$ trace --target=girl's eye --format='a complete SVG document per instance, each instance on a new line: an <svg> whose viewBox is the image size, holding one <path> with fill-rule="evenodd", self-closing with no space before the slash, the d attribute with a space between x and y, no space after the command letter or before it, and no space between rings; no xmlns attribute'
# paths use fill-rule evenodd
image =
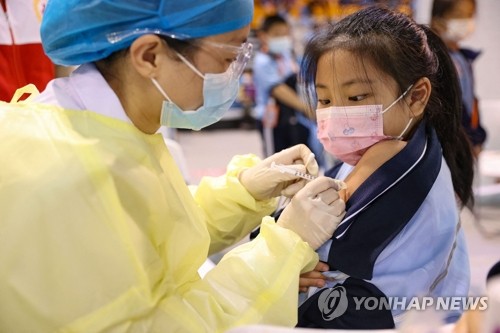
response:
<svg viewBox="0 0 500 333"><path fill-rule="evenodd" d="M351 96L347 98L351 101L356 101L354 102L361 101L366 98L367 94L363 94L361 95Z"/></svg>
<svg viewBox="0 0 500 333"><path fill-rule="evenodd" d="M328 99L318 99L319 104L322 105L326 105L330 104L330 100Z"/></svg>

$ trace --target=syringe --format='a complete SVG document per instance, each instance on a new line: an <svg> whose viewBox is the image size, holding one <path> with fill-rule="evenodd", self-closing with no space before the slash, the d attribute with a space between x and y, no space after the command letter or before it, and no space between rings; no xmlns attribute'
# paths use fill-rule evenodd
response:
<svg viewBox="0 0 500 333"><path fill-rule="evenodd" d="M318 177L304 172L302 172L293 168L282 164L278 164L274 162L271 163L271 168L277 169L278 170L283 173L287 173L308 180L313 180L317 178ZM340 180L334 179L339 187L338 191L339 190L347 189L347 187L346 183Z"/></svg>
<svg viewBox="0 0 500 333"><path fill-rule="evenodd" d="M285 173L300 177L301 178L308 180L313 180L317 178L318 177L307 173L305 173L300 171L282 164L278 164L274 162L272 162L271 167L276 169L280 171L281 173Z"/></svg>

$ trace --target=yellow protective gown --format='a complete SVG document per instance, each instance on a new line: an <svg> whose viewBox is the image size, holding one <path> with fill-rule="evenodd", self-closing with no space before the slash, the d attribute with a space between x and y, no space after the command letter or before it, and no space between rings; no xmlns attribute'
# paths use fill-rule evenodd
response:
<svg viewBox="0 0 500 333"><path fill-rule="evenodd" d="M256 202L235 177L239 171L256 163L256 157L242 156L232 161L225 176L204 179L192 194L186 186L160 135L145 135L130 124L87 111L73 111L47 105L22 102L16 104L0 103L0 308L0 332L222 332L231 327L254 323L261 323L293 326L296 321L299 272L312 269L317 260L315 252L295 234L276 225L270 217L263 217L274 209L276 201ZM209 253L219 250L241 238L259 223L263 216L262 231L258 238L231 251L201 280L197 272Z"/></svg>

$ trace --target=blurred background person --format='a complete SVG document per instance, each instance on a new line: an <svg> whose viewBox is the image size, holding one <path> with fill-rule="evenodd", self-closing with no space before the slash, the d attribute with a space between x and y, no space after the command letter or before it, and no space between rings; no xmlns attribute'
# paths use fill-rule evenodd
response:
<svg viewBox="0 0 500 333"><path fill-rule="evenodd" d="M45 54L42 47L40 36L40 24L47 0L0 0L1 7L0 16L0 100L10 101L16 90L32 82L40 91L44 89L49 81L54 78L68 75L71 69L63 66L55 66Z"/></svg>
<svg viewBox="0 0 500 333"><path fill-rule="evenodd" d="M31 83L35 84L39 90L43 90L49 81L55 77L55 67L45 54L42 47L39 32L41 19L45 5L42 1L25 0L0 0L1 5L0 16L0 72L2 73L0 77L0 100L10 101L16 89Z"/></svg>
<svg viewBox="0 0 500 333"><path fill-rule="evenodd" d="M305 105L298 95L296 87L299 65L293 50L293 41L290 26L284 17L279 15L272 15L265 18L258 32L260 48L256 53L253 64L253 76L256 98L255 115L257 122L257 126L262 136L265 156L300 143L306 144L316 154L320 167L322 164L322 153L320 144L316 137L316 130L314 122L307 117Z"/></svg>
<svg viewBox="0 0 500 333"><path fill-rule="evenodd" d="M487 137L487 133L481 124L479 106L475 91L473 63L481 52L465 48L460 45L463 40L468 37L474 32L477 7L476 0L434 0L432 8L431 19L431 26L440 36L446 44L456 67L461 85L463 106L462 121L463 126L473 146L474 153L477 159L482 149Z"/></svg>

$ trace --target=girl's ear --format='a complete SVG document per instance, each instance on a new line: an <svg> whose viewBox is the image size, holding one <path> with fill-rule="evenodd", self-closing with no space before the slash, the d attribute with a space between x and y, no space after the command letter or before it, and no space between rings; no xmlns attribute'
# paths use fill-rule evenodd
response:
<svg viewBox="0 0 500 333"><path fill-rule="evenodd" d="M406 97L406 102L410 109L412 113L415 117L422 115L429 100L432 88L430 81L427 77L422 77L415 83L409 92Z"/></svg>

